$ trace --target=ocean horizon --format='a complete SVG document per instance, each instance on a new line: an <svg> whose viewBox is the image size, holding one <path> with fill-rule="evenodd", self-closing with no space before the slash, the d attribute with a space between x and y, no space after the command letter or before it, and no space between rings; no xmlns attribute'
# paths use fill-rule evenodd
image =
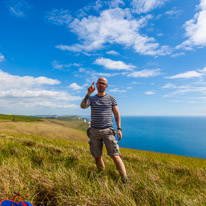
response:
<svg viewBox="0 0 206 206"><path fill-rule="evenodd" d="M119 142L119 146L125 148L135 149L149 151L171 154L186 156L191 157L202 158L206 159L206 116L121 116L121 122L123 138ZM90 116L83 116L86 118L90 119ZM116 130L116 125L114 120L114 127Z"/></svg>

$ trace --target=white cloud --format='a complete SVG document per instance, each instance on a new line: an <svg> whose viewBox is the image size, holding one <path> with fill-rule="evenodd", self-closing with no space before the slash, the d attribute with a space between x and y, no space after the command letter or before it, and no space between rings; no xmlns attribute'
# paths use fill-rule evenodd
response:
<svg viewBox="0 0 206 206"><path fill-rule="evenodd" d="M73 96L68 93L63 91L59 91L39 90L23 90L25 89L20 90L14 89L9 89L11 90L0 91L0 95L1 99L0 101L8 111L12 105L12 108L16 108L16 111L21 110L24 108L38 108L38 110L46 107L47 108L53 108L51 109L58 108L63 108L61 109L70 108L74 108L78 107L74 104L70 104L71 101L77 101L82 100L82 97L78 96Z"/></svg>
<svg viewBox="0 0 206 206"><path fill-rule="evenodd" d="M132 65L128 65L121 61L114 61L110 59L104 58L99 58L93 63L100 65L101 65L108 69L115 70L127 70L129 71L133 69L134 68L136 67Z"/></svg>
<svg viewBox="0 0 206 206"><path fill-rule="evenodd" d="M185 35L188 39L186 40L181 44L176 47L178 49L182 48L187 50L191 50L194 47L205 47L206 45L206 4L206 0L200 0L200 3L198 7L200 11L196 13L192 19L185 22L184 27L186 31Z"/></svg>
<svg viewBox="0 0 206 206"><path fill-rule="evenodd" d="M182 78L187 79L199 77L203 76L203 74L195 71L188 71L184 73L180 73L173 76L167 77L164 78L173 79L177 79Z"/></svg>
<svg viewBox="0 0 206 206"><path fill-rule="evenodd" d="M71 46L65 45L59 45L55 46L55 48L65 51L80 52L88 56L89 56L89 53L86 52L87 48L88 47L83 46L85 45L76 44Z"/></svg>
<svg viewBox="0 0 206 206"><path fill-rule="evenodd" d="M199 9L205 10L206 8L206 0L201 0L200 3L199 7L201 8Z"/></svg>
<svg viewBox="0 0 206 206"><path fill-rule="evenodd" d="M140 82L133 81L133 82L130 83L135 85L138 84L143 84Z"/></svg>
<svg viewBox="0 0 206 206"><path fill-rule="evenodd" d="M53 100L53 99L57 100L74 101L79 100L82 98L80 97L72 96L66 92L62 91L58 91L42 90L25 90L9 89L11 90L0 91L0 97L5 98L23 98L40 99L49 99Z"/></svg>
<svg viewBox="0 0 206 206"><path fill-rule="evenodd" d="M112 77L119 75L119 73L108 73L96 72L96 71L89 69L81 68L80 67L79 72L85 75L84 77L85 77L87 82L90 84L92 84L93 81L97 81L98 78L103 77L107 78Z"/></svg>
<svg viewBox="0 0 206 206"><path fill-rule="evenodd" d="M187 98L193 98L197 99L200 97L196 96L199 94L197 93L204 94L205 96L206 92L206 87L202 86L192 86L191 84L187 85L181 85L179 86L169 83L165 85L161 88L167 89L174 90L168 94L164 95L164 97L169 97L179 95L184 95L188 93L190 93L190 96L185 97ZM191 96L193 92L194 96L195 95L194 97Z"/></svg>
<svg viewBox="0 0 206 206"><path fill-rule="evenodd" d="M74 96L70 94L65 91L56 91L52 88L51 90L43 88L48 85L53 86L60 84L61 82L57 80L44 77L37 77L37 78L30 76L25 76L21 77L16 75L12 75L8 73L4 72L0 70L0 79L1 83L0 88L0 102L8 111L11 107L21 111L24 107L29 108L33 108L33 107L41 109L42 107L59 108L72 108L77 107L73 104L70 104L71 101L78 101L82 99L80 96Z"/></svg>
<svg viewBox="0 0 206 206"><path fill-rule="evenodd" d="M165 84L162 88L167 89L187 89L191 87L188 85L182 86L178 86L171 83L169 83Z"/></svg>
<svg viewBox="0 0 206 206"><path fill-rule="evenodd" d="M58 108L62 108L60 109L65 108L63 109L72 108L79 108L79 105L71 104L54 103L48 102L41 102L33 105L39 107L39 106L42 107L55 109Z"/></svg>
<svg viewBox="0 0 206 206"><path fill-rule="evenodd" d="M60 70L64 70L64 68L68 68L74 66L75 67L79 67L82 65L75 63L65 64L61 64L57 61L56 60L52 62L52 65L54 69Z"/></svg>
<svg viewBox="0 0 206 206"><path fill-rule="evenodd" d="M161 88L177 88L177 86L171 83L168 83Z"/></svg>
<svg viewBox="0 0 206 206"><path fill-rule="evenodd" d="M179 89L171 93L169 96L173 95L177 95L178 94L182 95L186 93L192 92L195 93L200 92L198 93L206 94L206 87L190 87L183 89Z"/></svg>
<svg viewBox="0 0 206 206"><path fill-rule="evenodd" d="M175 7L173 8L172 9L172 10L167 11L165 14L171 17L177 17L184 12L183 11L182 9L177 9L179 8Z"/></svg>
<svg viewBox="0 0 206 206"><path fill-rule="evenodd" d="M115 88L116 89L111 89L108 91L113 92L117 92L122 93L126 92L126 90L122 90Z"/></svg>
<svg viewBox="0 0 206 206"><path fill-rule="evenodd" d="M27 13L28 15L28 12L31 8L31 6L27 1L23 0L8 0L7 3L8 8L11 15L13 15L17 17L24 17Z"/></svg>
<svg viewBox="0 0 206 206"><path fill-rule="evenodd" d="M0 52L0 62L2 62L6 59L5 58Z"/></svg>
<svg viewBox="0 0 206 206"><path fill-rule="evenodd" d="M114 8L116 9L112 9L104 10L98 17L94 16L90 16L82 18L81 20L76 18L69 25L71 31L77 34L80 40L82 40L82 44L66 45L58 45L55 47L62 50L66 50L74 52L89 52L97 50L103 48L106 43L113 44L119 44L124 46L128 48L131 47L138 53L145 55L152 55L156 56L161 55L166 55L171 53L169 46L160 46L154 38L144 35L140 34L140 29L146 26L149 19L153 18L151 15L147 15L138 19L132 17L129 9Z"/></svg>
<svg viewBox="0 0 206 206"><path fill-rule="evenodd" d="M206 73L206 67L205 67L202 69L198 70L199 72Z"/></svg>
<svg viewBox="0 0 206 206"><path fill-rule="evenodd" d="M98 12L101 9L105 6L107 6L112 2L108 1L96 0L95 2L91 3L90 3L86 6L82 8L77 11L77 16L79 17L83 17L88 15L88 13Z"/></svg>
<svg viewBox="0 0 206 206"><path fill-rule="evenodd" d="M63 70L64 65L59 63L58 61L53 61L52 64L53 68L59 70Z"/></svg>
<svg viewBox="0 0 206 206"><path fill-rule="evenodd" d="M53 109L67 109L79 108L79 105L71 104L70 104L67 102L57 101L53 101L52 103L52 100L50 101L38 99L26 99L20 98L22 99L2 99L0 100L0 104L2 104L4 109L9 110L12 108L12 111L15 111L15 113L18 113L18 111L22 111L19 113L21 114L26 111L30 113L31 115L31 108L33 112L35 108L36 110L37 111L32 114L39 114L39 111L46 108L50 108L51 109L48 114L52 114L50 113L53 112Z"/></svg>
<svg viewBox="0 0 206 206"><path fill-rule="evenodd" d="M113 50L106 52L106 54L117 55L119 55L119 53Z"/></svg>
<svg viewBox="0 0 206 206"><path fill-rule="evenodd" d="M133 8L133 12L140 14L142 13L146 13L152 10L161 6L167 1L169 0L132 0L131 4Z"/></svg>
<svg viewBox="0 0 206 206"><path fill-rule="evenodd" d="M126 87L127 90L132 89L132 87Z"/></svg>
<svg viewBox="0 0 206 206"><path fill-rule="evenodd" d="M145 69L144 70L138 71L133 72L127 75L129 77L144 77L144 78L157 76L161 74L160 69L151 70Z"/></svg>
<svg viewBox="0 0 206 206"><path fill-rule="evenodd" d="M171 57L177 57L185 55L185 53L184 52L180 52L178 53L172 54Z"/></svg>
<svg viewBox="0 0 206 206"><path fill-rule="evenodd" d="M79 90L84 89L84 86L81 86L76 83L73 83L69 85L68 88L72 88L74 90Z"/></svg>
<svg viewBox="0 0 206 206"><path fill-rule="evenodd" d="M124 6L125 4L123 0L112 0L110 4L110 7L113 8L119 7L119 5L120 5Z"/></svg>
<svg viewBox="0 0 206 206"><path fill-rule="evenodd" d="M204 78L203 78L206 74L206 66L205 68L197 70L198 71L188 71L184 73L179 73L179 74L166 78L175 79L189 79L190 81L187 85L175 85L171 83L168 83L166 84L161 88L165 89L169 89L173 91L168 94L164 95L164 97L170 97L178 95L188 95L184 97L187 98L193 98L197 99L199 98L198 96L199 94L204 95L206 95L206 87L201 85L205 85ZM191 78L197 78L200 80L197 82L191 82ZM200 86L195 86L199 84ZM189 95L191 96L188 96Z"/></svg>
<svg viewBox="0 0 206 206"><path fill-rule="evenodd" d="M0 85L0 89L8 89L25 88L38 87L42 85L55 85L60 84L60 81L53 79L52 79L45 77L39 77L35 78L30 76L24 76L22 77L14 75L11 75L7 73L0 70L0 80L1 84Z"/></svg>
<svg viewBox="0 0 206 206"><path fill-rule="evenodd" d="M69 11L68 10L60 9L53 9L52 11L48 12L47 13L45 17L48 21L57 25L64 25L68 26L72 19L72 16L71 16Z"/></svg>
<svg viewBox="0 0 206 206"><path fill-rule="evenodd" d="M155 93L151 91L148 91L144 93L147 95L154 95Z"/></svg>

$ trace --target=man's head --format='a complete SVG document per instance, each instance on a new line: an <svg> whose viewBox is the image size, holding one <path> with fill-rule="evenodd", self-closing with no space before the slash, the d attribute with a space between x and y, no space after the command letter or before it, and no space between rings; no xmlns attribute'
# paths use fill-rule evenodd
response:
<svg viewBox="0 0 206 206"><path fill-rule="evenodd" d="M105 92L105 91L108 86L108 82L106 78L102 77L100 78L99 78L96 84L97 90L98 88L98 92L101 92L99 93Z"/></svg>

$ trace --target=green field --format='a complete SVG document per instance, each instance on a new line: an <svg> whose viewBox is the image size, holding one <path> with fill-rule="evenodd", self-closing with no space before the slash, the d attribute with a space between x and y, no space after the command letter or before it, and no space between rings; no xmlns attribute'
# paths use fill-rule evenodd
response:
<svg viewBox="0 0 206 206"><path fill-rule="evenodd" d="M17 115L7 114L9 115L5 114L0 114L0 120L16 121L21 121L32 122L41 120L41 118L37 117L29 116Z"/></svg>
<svg viewBox="0 0 206 206"><path fill-rule="evenodd" d="M129 179L126 184L122 183L111 158L107 157L105 150L103 157L105 161L106 169L104 172L97 171L93 159L90 154L87 142L88 140L85 133L66 121L60 120L48 120L37 122L5 122L3 119L0 125L4 125L4 129L0 128L0 199L12 198L14 192L19 192L25 200L30 201L38 206L49 205L53 206L58 205L118 205L122 206L131 205L154 205L158 206L177 205L201 206L206 204L206 160L179 156L134 150L121 148L121 156L125 164L128 173ZM54 132L58 129L63 132L63 137ZM33 130L28 130L28 125L33 126ZM43 127L47 129L48 134L42 130ZM21 134L16 128L21 127Z"/></svg>

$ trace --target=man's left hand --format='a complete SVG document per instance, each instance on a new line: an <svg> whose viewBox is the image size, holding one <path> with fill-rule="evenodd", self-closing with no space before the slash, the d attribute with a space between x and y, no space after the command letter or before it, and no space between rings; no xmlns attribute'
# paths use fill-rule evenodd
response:
<svg viewBox="0 0 206 206"><path fill-rule="evenodd" d="M117 130L117 136L119 142L122 138L122 134L121 130Z"/></svg>

